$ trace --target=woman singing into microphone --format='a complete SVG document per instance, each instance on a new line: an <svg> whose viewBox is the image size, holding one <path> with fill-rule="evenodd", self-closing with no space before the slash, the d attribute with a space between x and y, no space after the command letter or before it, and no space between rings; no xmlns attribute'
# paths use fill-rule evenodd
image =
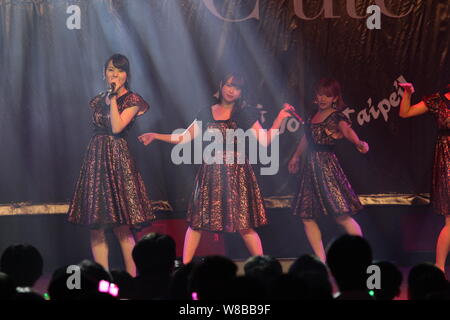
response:
<svg viewBox="0 0 450 320"><path fill-rule="evenodd" d="M96 261L108 270L108 245L105 238L105 229L112 229L119 240L127 272L135 277L136 273L131 253L136 241L130 227L155 219L150 202L148 198L146 188L130 153L126 139L128 132L137 116L141 115L147 111L149 107L142 97L131 91L129 87L130 71L129 61L124 55L116 54L108 59L104 66L104 75L110 90L93 98L90 103L93 113L93 120L94 132L87 149L73 197L68 212L68 221L89 227L92 253Z"/></svg>

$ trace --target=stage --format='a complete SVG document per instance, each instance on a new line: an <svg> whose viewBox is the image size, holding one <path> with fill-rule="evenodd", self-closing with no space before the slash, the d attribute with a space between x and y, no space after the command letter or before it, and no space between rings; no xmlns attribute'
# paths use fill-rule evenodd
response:
<svg viewBox="0 0 450 320"><path fill-rule="evenodd" d="M241 275L251 247L253 254L263 253L280 260L285 272L298 256L313 253L308 238L321 257L332 241L345 233L362 234L372 247L374 261L390 261L399 266L406 280L409 269L417 263L432 262L442 268L448 247L449 134L450 86L449 79L450 1L435 0L426 1L238 0L102 0L84 1L62 0L0 0L0 196L0 254L11 244L29 244L38 249L44 259L43 275L36 287L43 294L55 269L93 259L92 250L103 265L108 252L110 269L133 271L130 252L133 241L127 228L106 231L107 249L102 232L94 233L80 224L93 226L130 225L136 242L151 231L169 235L175 240L177 260L190 261L200 235L194 231L188 233L187 212L192 229L242 231L231 233L203 232L193 260L220 254L235 261ZM308 236L300 216L318 223L306 223ZM405 281L400 299L406 299Z"/></svg>

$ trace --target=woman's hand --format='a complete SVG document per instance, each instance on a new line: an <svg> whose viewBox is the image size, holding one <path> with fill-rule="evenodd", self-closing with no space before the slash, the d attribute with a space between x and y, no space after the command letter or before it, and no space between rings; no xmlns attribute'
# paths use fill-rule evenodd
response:
<svg viewBox="0 0 450 320"><path fill-rule="evenodd" d="M356 146L357 149L360 153L365 154L369 151L369 147L368 143L364 141L360 141Z"/></svg>
<svg viewBox="0 0 450 320"><path fill-rule="evenodd" d="M116 95L112 95L106 94L105 99L104 97L105 101L105 102L107 106L111 106L111 103L114 101L117 105L117 99Z"/></svg>
<svg viewBox="0 0 450 320"><path fill-rule="evenodd" d="M412 83L399 83L399 87L400 86L404 89L407 94L412 95L415 91L414 87Z"/></svg>
<svg viewBox="0 0 450 320"><path fill-rule="evenodd" d="M286 103L283 105L283 109L279 111L278 117L282 120L284 119L292 116L292 112L295 112L295 108L291 105Z"/></svg>
<svg viewBox="0 0 450 320"><path fill-rule="evenodd" d="M155 138L155 133L151 133L150 131L150 133L146 133L139 136L138 139L140 142L146 146L148 146L150 143L154 141L156 137Z"/></svg>
<svg viewBox="0 0 450 320"><path fill-rule="evenodd" d="M299 162L300 158L296 156L293 156L289 162L288 165L288 169L289 173L294 174L298 172L299 170Z"/></svg>

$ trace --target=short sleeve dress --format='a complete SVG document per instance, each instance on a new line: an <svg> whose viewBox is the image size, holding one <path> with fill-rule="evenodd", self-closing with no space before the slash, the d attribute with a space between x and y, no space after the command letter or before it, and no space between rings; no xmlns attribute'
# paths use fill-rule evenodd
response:
<svg viewBox="0 0 450 320"><path fill-rule="evenodd" d="M294 214L299 216L303 219L315 219L322 215L336 217L355 214L363 208L358 198L341 167L334 151L336 140L340 138L339 122L344 121L350 124L350 121L343 113L336 111L331 114L323 121L319 123L312 123L310 117L305 124L305 135L307 140L308 146L306 150L306 156L301 164L299 174L300 181L299 186L299 190L293 204Z"/></svg>
<svg viewBox="0 0 450 320"><path fill-rule="evenodd" d="M242 156L235 148L236 140L226 141L227 130L235 130L239 129L246 130L252 126L258 118L257 110L251 106L238 110L234 110L229 120L214 120L210 106L200 111L195 119L200 122L203 130L214 130L222 135L224 143L232 143L231 147L224 145L223 152L214 153L214 158L223 157L222 163L211 163L207 161L203 162L196 176L194 188L187 214L187 220L191 228L195 230L205 230L215 232L233 232L261 226L267 224L267 220L263 197L252 167L244 154L244 162L237 159Z"/></svg>
<svg viewBox="0 0 450 320"><path fill-rule="evenodd" d="M436 93L424 98L424 101L429 110L434 116L436 120L438 128L438 134L436 143L432 174L432 181L431 202L434 212L443 215L450 215L450 102L446 97L444 93Z"/></svg>
<svg viewBox="0 0 450 320"><path fill-rule="evenodd" d="M105 94L100 94L91 100L90 105L93 110L93 135L88 145L73 196L68 210L68 221L72 223L86 226L95 229L113 227L121 225L137 226L155 219L151 204L147 194L147 190L130 153L126 137L136 118L136 116L120 134L113 134L110 119L110 108L105 101ZM137 94L130 91L116 99L120 114L128 107L139 106L138 116L144 113L150 108L143 98Z"/></svg>

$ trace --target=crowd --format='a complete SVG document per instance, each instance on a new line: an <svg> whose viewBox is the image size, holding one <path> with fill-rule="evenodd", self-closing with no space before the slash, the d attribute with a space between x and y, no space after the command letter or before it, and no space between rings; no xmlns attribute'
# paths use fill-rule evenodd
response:
<svg viewBox="0 0 450 320"><path fill-rule="evenodd" d="M8 247L1 256L0 289L0 300L115 300L119 299L134 300L175 300L179 301L200 300L206 301L223 300L346 300L393 300L399 297L404 278L396 264L386 261L373 261L371 245L361 236L344 235L332 242L326 253L326 265L313 255L303 255L296 259L287 272L283 272L282 266L278 260L267 255L250 257L245 263L243 275L238 275L238 267L232 260L223 256L208 256L185 265L176 265L176 244L170 236L157 233L150 233L137 242L132 252L132 256L137 270L137 276L133 277L125 271L116 270L106 271L101 265L90 260L84 260L70 270L78 270L79 274L78 285L75 276L76 272L68 272L70 266L63 266L53 272L45 295L39 294L33 287L43 273L43 259L38 250L31 245L19 244ZM431 263L420 263L410 269L407 278L407 295L409 300L450 300L450 286L444 273ZM367 271L369 266L379 271L378 284L376 278L368 280L372 273ZM118 294L108 288L119 288ZM372 283L375 287L369 288L367 283ZM101 289L101 283L106 286L106 290Z"/></svg>

